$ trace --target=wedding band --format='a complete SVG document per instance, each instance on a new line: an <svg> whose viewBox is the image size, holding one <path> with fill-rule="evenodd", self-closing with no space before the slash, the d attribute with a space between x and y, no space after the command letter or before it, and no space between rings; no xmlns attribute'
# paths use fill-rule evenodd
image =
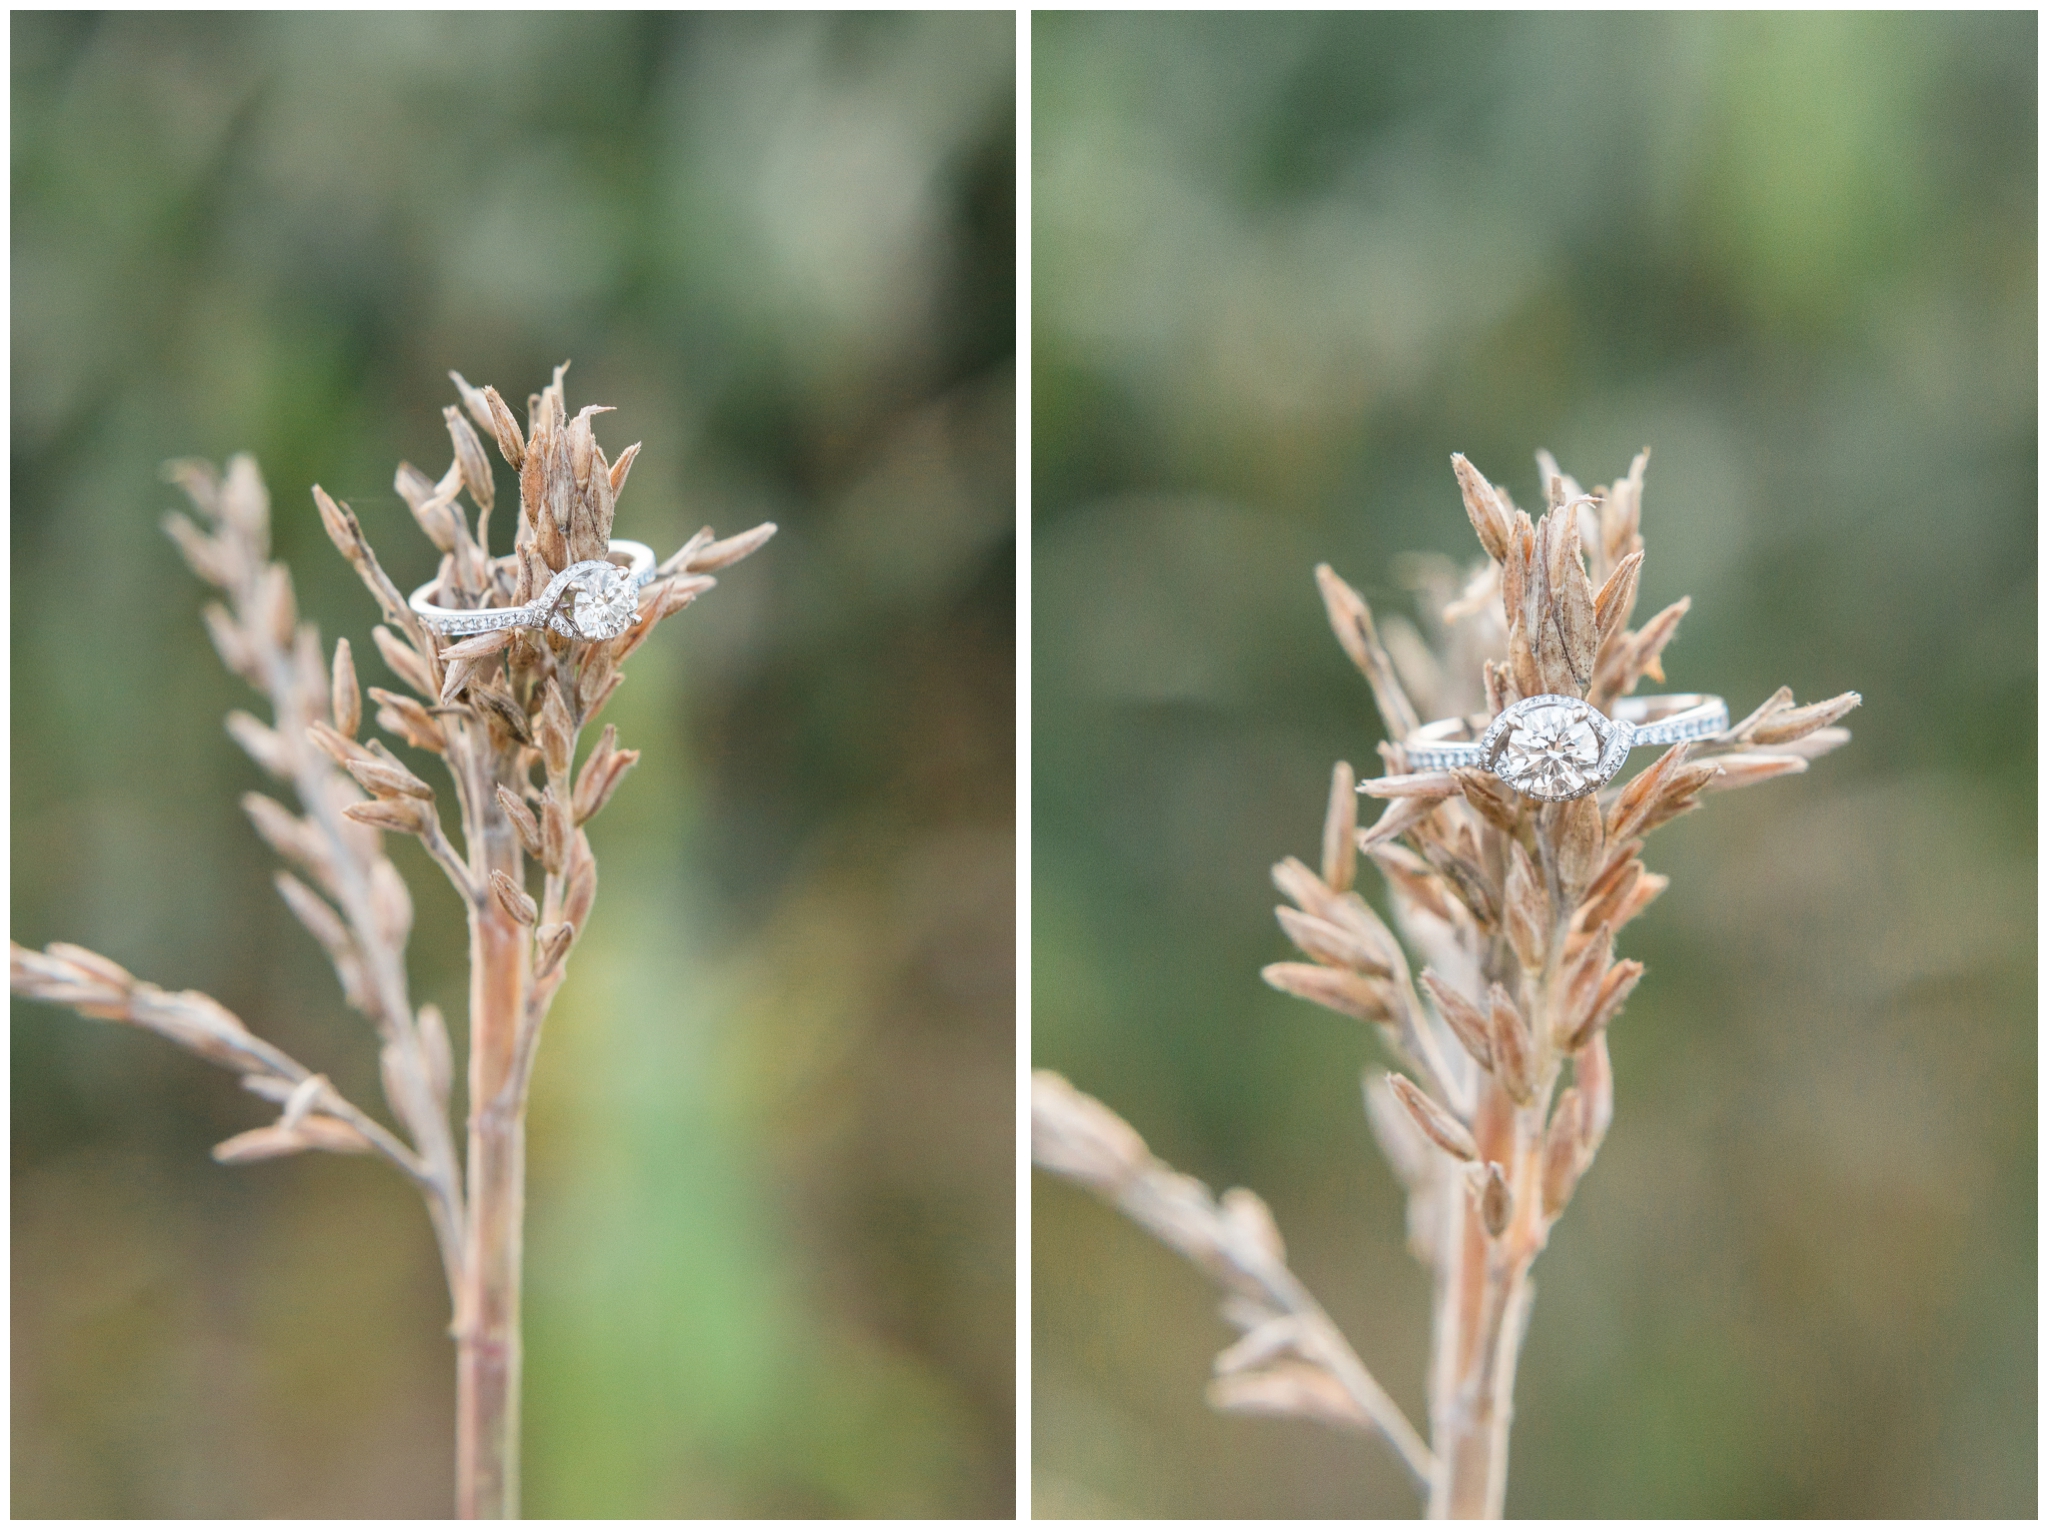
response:
<svg viewBox="0 0 2048 1530"><path fill-rule="evenodd" d="M555 575L540 596L521 606L460 611L436 605L428 597L439 585L438 579L420 587L409 598L410 609L444 636L462 637L509 628L545 628L567 638L594 642L620 636L637 621L639 591L655 574L655 557L651 547L636 541L614 539L609 542L609 554L629 558L628 568L604 559L574 562Z"/></svg>
<svg viewBox="0 0 2048 1530"><path fill-rule="evenodd" d="M1489 770L1513 790L1542 801L1568 801L1594 791L1615 776L1632 747L1663 746L1714 735L1728 729L1729 717L1724 700L1716 695L1681 694L1620 698L1606 716L1580 699L1555 694L1528 697L1505 708L1475 741L1456 737L1471 730L1467 719L1455 718L1429 723L1402 741L1411 772L1471 767Z"/></svg>

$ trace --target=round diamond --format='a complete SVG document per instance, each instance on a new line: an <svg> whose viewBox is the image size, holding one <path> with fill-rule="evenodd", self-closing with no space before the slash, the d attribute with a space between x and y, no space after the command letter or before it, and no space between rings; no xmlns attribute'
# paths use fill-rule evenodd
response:
<svg viewBox="0 0 2048 1530"><path fill-rule="evenodd" d="M589 641L599 641L619 636L631 627L638 615L638 586L629 573L608 563L591 568L571 582L564 591L571 622L580 636Z"/></svg>
<svg viewBox="0 0 2048 1530"><path fill-rule="evenodd" d="M1526 795L1548 801L1567 800L1584 794L1599 785L1603 743L1592 722L1596 714L1585 703L1568 697L1548 697L1516 714L1499 742L1494 759L1495 773L1507 784Z"/></svg>

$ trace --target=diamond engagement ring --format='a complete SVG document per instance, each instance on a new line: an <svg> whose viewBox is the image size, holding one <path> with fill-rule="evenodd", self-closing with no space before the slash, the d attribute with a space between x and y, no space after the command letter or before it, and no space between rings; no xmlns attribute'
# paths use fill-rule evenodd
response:
<svg viewBox="0 0 2048 1530"><path fill-rule="evenodd" d="M1552 694L1528 697L1505 708L1474 742L1457 738L1471 729L1464 718L1429 723L1403 741L1410 769L1417 772L1469 767L1488 769L1513 790L1543 801L1568 801L1594 791L1615 776L1632 747L1671 745L1720 733L1730 725L1725 702L1718 696L1683 694L1621 698L1606 716L1578 698Z"/></svg>
<svg viewBox="0 0 2048 1530"><path fill-rule="evenodd" d="M634 540L612 539L609 544L610 556L630 559L629 568L604 559L574 562L554 576L539 596L522 606L461 611L435 605L428 598L439 580L421 586L408 600L412 610L444 636L461 637L508 628L545 628L567 638L593 642L620 636L637 620L639 591L655 573L655 556L651 548Z"/></svg>

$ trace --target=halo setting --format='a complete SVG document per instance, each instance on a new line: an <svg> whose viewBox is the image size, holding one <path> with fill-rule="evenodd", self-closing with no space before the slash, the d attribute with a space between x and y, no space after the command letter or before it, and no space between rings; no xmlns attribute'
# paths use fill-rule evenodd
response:
<svg viewBox="0 0 2048 1530"><path fill-rule="evenodd" d="M1608 718L1579 698L1550 694L1526 698L1504 709L1480 739L1481 760L1507 785L1523 794L1542 801L1570 801L1594 791L1617 773L1628 752L1633 729L1627 723Z"/></svg>

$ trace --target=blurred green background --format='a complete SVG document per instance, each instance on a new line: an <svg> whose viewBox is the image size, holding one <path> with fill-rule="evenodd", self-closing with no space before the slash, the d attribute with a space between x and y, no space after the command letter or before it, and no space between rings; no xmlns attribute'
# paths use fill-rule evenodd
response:
<svg viewBox="0 0 2048 1530"><path fill-rule="evenodd" d="M1726 796L1654 837L1647 859L1673 886L1624 941L1650 972L1614 1033L1617 1122L1544 1257L1519 1385L1507 1511L1523 1516L2031 1516L2036 1498L2035 936L2036 24L2032 15L1564 15L1040 16L1034 27L1034 1057L1120 1109L1176 1167L1268 1198L1301 1272L1412 1418L1421 1419L1426 1283L1402 1249L1400 1201L1362 1121L1357 1074L1377 1049L1354 1025L1263 988L1257 968L1284 955L1267 868L1288 852L1314 859L1332 760L1376 769L1377 716L1327 629L1309 571L1325 558L1387 612L1408 608L1397 555L1412 548L1477 558L1447 459L1460 449L1526 506L1541 500L1532 453L1545 446L1588 485L1612 481L1647 442L1645 609L1696 599L1666 663L1671 689L1721 691L1740 714L1785 682L1805 700L1860 689L1855 742L1804 777ZM1040 1515L1403 1515L1417 1504L1387 1452L1298 1422L1213 1417L1200 1390L1227 1330L1200 1275L1080 1192L1040 1176L1034 1202L1034 1505Z"/></svg>
<svg viewBox="0 0 2048 1530"><path fill-rule="evenodd" d="M640 652L608 716L645 756L593 832L602 878L594 923L549 1023L531 1128L525 1507L535 1515L1009 1515L1013 1501L1013 20L1004 15L502 15L39 14L13 18L12 935L87 943L161 984L204 988L365 1104L377 1098L369 1036L268 884L272 862L235 804L260 778L220 726L251 695L221 671L197 619L203 595L158 529L164 458L255 451L274 493L277 544L323 634L351 636L367 683L391 684L366 641L374 611L311 511L313 481L352 501L401 588L428 577L434 558L390 485L401 458L441 472L448 368L523 400L566 357L571 408L599 401L607 450L644 439L617 529L668 550L707 520L728 533L772 517L782 534ZM227 1076L152 1039L17 1005L13 1025L13 1512L28 1516L439 1516L452 1502L453 1353L433 1240L412 1189L368 1160L312 1158L223 1170L205 1150L264 1114ZM397 846L419 902L413 993L463 1013L462 926L422 856Z"/></svg>

